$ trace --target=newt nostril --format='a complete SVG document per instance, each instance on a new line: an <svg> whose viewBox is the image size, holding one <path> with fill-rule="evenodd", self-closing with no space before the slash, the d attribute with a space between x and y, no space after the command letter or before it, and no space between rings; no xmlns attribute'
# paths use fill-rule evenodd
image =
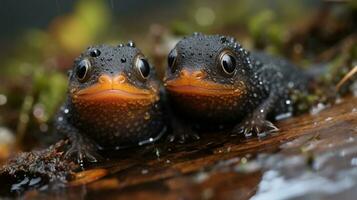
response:
<svg viewBox="0 0 357 200"><path fill-rule="evenodd" d="M201 71L196 71L192 73L192 76L197 79L201 79L205 77L205 73L204 72L200 70Z"/></svg>
<svg viewBox="0 0 357 200"><path fill-rule="evenodd" d="M188 77L190 74L190 72L184 69L180 71L180 76L183 77Z"/></svg>
<svg viewBox="0 0 357 200"><path fill-rule="evenodd" d="M101 75L98 80L98 82L102 84L107 83L111 83L112 81L111 77L110 77L106 75Z"/></svg>
<svg viewBox="0 0 357 200"><path fill-rule="evenodd" d="M115 77L114 80L115 83L120 83L121 84L125 82L126 80L125 76L123 75L119 75Z"/></svg>

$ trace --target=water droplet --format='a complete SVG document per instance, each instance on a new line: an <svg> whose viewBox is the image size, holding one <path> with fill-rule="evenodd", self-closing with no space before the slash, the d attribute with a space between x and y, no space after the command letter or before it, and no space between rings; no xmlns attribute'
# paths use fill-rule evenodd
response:
<svg viewBox="0 0 357 200"><path fill-rule="evenodd" d="M160 157L160 151L157 147L155 150L156 157L157 156L159 159Z"/></svg>
<svg viewBox="0 0 357 200"><path fill-rule="evenodd" d="M289 82L288 85L289 88L293 88L294 86L294 82Z"/></svg>
<svg viewBox="0 0 357 200"><path fill-rule="evenodd" d="M147 111L144 116L145 121L146 120L149 120L150 119L150 115Z"/></svg>
<svg viewBox="0 0 357 200"><path fill-rule="evenodd" d="M135 47L135 43L132 41L128 41L127 46L131 47Z"/></svg>
<svg viewBox="0 0 357 200"><path fill-rule="evenodd" d="M143 174L147 174L149 171L146 169L144 169L140 172Z"/></svg>
<svg viewBox="0 0 357 200"><path fill-rule="evenodd" d="M225 43L227 40L225 36L221 36L220 39L221 43Z"/></svg>
<svg viewBox="0 0 357 200"><path fill-rule="evenodd" d="M7 102L7 96L6 96L2 94L0 94L0 106L3 105L5 105Z"/></svg>
<svg viewBox="0 0 357 200"><path fill-rule="evenodd" d="M324 120L326 121L330 121L334 118L331 117L329 117Z"/></svg>

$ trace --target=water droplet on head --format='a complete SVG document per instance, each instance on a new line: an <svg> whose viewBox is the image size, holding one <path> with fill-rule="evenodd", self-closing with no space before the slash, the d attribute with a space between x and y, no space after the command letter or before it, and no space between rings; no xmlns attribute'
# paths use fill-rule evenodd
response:
<svg viewBox="0 0 357 200"><path fill-rule="evenodd" d="M100 56L101 52L99 49L92 49L94 50L90 51L90 56L92 57L96 57Z"/></svg>
<svg viewBox="0 0 357 200"><path fill-rule="evenodd" d="M131 47L135 47L135 43L132 41L128 41L127 46Z"/></svg>
<svg viewBox="0 0 357 200"><path fill-rule="evenodd" d="M248 57L249 53L248 51L244 49L243 52L246 57L247 55Z"/></svg>
<svg viewBox="0 0 357 200"><path fill-rule="evenodd" d="M221 36L220 39L221 43L225 43L227 40L225 36Z"/></svg>

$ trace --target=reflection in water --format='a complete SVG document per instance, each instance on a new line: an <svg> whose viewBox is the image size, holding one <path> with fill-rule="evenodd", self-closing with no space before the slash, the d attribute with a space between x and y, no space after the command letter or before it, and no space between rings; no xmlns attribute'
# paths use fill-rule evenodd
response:
<svg viewBox="0 0 357 200"><path fill-rule="evenodd" d="M327 195L336 195L356 187L357 173L357 168L354 168L346 170L337 172L335 179L330 179L319 174L310 171L306 171L297 177L289 178L286 177L280 172L276 170L272 170L266 171L262 178L262 180L259 184L257 194L250 199L254 200L273 199L277 200L282 199L292 199L300 197L302 198L313 197L326 198ZM351 198L353 192L351 190Z"/></svg>
<svg viewBox="0 0 357 200"><path fill-rule="evenodd" d="M303 136L281 146L283 151L273 156L263 156L259 161L266 170L263 175L256 194L251 198L252 200L269 199L307 199L311 198L316 199L325 199L329 198L346 199L353 199L357 194L357 170L356 166L357 154L357 137L355 129L350 129L353 131L349 132L336 134L332 133L317 135L313 137L309 136ZM346 127L351 124L345 124Z"/></svg>

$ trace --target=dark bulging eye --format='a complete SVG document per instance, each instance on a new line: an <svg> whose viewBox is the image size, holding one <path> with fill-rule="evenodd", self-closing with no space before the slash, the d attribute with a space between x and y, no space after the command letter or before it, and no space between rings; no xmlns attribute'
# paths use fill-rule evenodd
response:
<svg viewBox="0 0 357 200"><path fill-rule="evenodd" d="M171 72L175 72L176 68L177 51L178 50L174 49L169 53L168 58L168 65L171 70Z"/></svg>
<svg viewBox="0 0 357 200"><path fill-rule="evenodd" d="M77 67L76 70L76 75L78 79L78 80L83 81L85 81L87 79L88 73L90 69L91 65L89 61L85 59L79 62Z"/></svg>
<svg viewBox="0 0 357 200"><path fill-rule="evenodd" d="M150 66L148 62L145 58L138 58L136 62L136 68L137 68L139 72L142 77L142 78L146 79L149 76L150 72Z"/></svg>
<svg viewBox="0 0 357 200"><path fill-rule="evenodd" d="M226 52L221 53L220 60L220 64L222 68L225 73L230 75L235 71L236 65L236 61L234 56L230 53L225 51Z"/></svg>
<svg viewBox="0 0 357 200"><path fill-rule="evenodd" d="M101 52L99 49L94 49L90 51L90 56L92 57L96 57L100 56Z"/></svg>

